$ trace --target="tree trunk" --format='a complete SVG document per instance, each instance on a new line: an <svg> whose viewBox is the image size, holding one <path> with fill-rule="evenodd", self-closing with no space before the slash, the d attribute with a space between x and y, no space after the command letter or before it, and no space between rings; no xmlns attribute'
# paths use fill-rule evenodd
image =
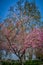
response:
<svg viewBox="0 0 43 65"><path fill-rule="evenodd" d="M20 58L20 65L24 65L23 64L22 60L24 59Z"/></svg>

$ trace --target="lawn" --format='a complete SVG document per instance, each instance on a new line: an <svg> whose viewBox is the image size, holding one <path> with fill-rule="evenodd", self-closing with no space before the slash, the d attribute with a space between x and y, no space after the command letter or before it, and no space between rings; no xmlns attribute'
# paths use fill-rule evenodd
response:
<svg viewBox="0 0 43 65"><path fill-rule="evenodd" d="M22 64L18 61L16 61L12 60L13 61L9 60L5 61L7 60L1 60L0 63L0 65L20 65ZM30 60L23 62L23 65L43 65L43 61L35 60Z"/></svg>

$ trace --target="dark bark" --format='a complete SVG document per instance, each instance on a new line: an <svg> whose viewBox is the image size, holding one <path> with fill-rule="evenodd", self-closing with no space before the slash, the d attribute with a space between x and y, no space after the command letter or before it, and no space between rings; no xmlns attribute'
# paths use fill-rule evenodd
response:
<svg viewBox="0 0 43 65"><path fill-rule="evenodd" d="M20 65L23 65L22 58L20 58Z"/></svg>

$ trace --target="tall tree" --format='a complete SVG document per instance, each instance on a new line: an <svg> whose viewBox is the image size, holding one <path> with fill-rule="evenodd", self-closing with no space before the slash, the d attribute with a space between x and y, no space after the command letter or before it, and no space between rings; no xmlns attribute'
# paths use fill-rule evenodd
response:
<svg viewBox="0 0 43 65"><path fill-rule="evenodd" d="M10 13L6 19L3 21L5 22L0 25L1 27L1 36L2 34L1 40L0 49L5 49L6 51L10 51L16 54L22 63L22 58L24 55L27 48L27 47L31 47L31 44L28 45L27 43L25 46L24 42L26 37L29 33L31 30L32 29L35 27L36 23L37 22L40 20L40 13L35 4L33 3L29 3L31 2L20 0L22 1L19 0L17 3L17 7L16 8L12 7L10 7ZM31 24L35 24L34 26ZM28 32L28 33L27 34L27 32Z"/></svg>

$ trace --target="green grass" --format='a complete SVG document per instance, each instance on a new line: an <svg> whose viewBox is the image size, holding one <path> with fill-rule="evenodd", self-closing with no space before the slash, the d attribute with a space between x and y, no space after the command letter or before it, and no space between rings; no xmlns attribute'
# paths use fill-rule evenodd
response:
<svg viewBox="0 0 43 65"><path fill-rule="evenodd" d="M24 62L23 61L23 65L39 65L43 64L43 62L38 60L29 60ZM19 61L15 61L11 60L13 61L9 60L7 61L1 61L2 65L20 65L20 62Z"/></svg>

